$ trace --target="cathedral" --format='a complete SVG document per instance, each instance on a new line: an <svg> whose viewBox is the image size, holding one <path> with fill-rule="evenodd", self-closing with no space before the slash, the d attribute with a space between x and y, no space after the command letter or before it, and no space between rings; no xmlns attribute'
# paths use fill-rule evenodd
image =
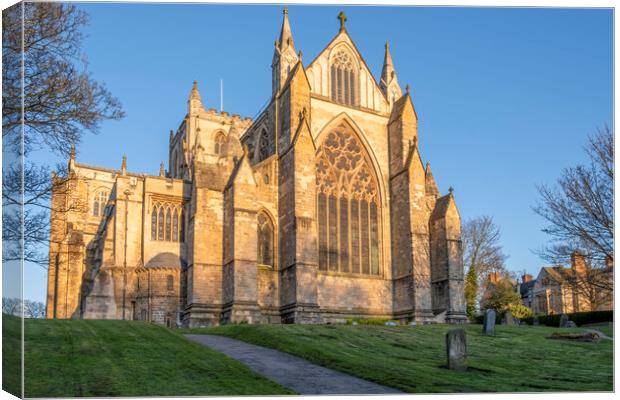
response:
<svg viewBox="0 0 620 400"><path fill-rule="evenodd" d="M341 323L351 318L390 318L406 323L466 322L460 218L452 189L441 195L428 162L424 164L418 145L417 115L408 86L402 91L387 43L382 70L378 83L346 30L346 16L340 12L338 32L314 60L305 64L295 45L286 8L272 60L272 94L269 102L254 120L204 106L195 81L190 92L185 115L176 131L170 131L168 169L162 163L158 175L129 172L125 156L119 169L92 166L78 162L73 147L66 176L53 176L53 186L47 303L47 318L146 320L172 327L191 327L235 323Z"/></svg>

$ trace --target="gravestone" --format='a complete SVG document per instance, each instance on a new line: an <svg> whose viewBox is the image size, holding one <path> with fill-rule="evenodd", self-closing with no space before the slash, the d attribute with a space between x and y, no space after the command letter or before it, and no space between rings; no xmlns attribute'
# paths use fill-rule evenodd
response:
<svg viewBox="0 0 620 400"><path fill-rule="evenodd" d="M446 344L448 368L452 370L461 371L466 371L466 335L464 329L451 329L446 335Z"/></svg>
<svg viewBox="0 0 620 400"><path fill-rule="evenodd" d="M560 318L560 320L559 327L563 328L570 327L569 322L571 322L569 319L568 315L564 314L562 314Z"/></svg>
<svg viewBox="0 0 620 400"><path fill-rule="evenodd" d="M496 317L495 311L492 309L487 309L485 311L483 323L483 334L488 335L494 335L495 331L495 327Z"/></svg>
<svg viewBox="0 0 620 400"><path fill-rule="evenodd" d="M514 319L510 311L506 311L504 315L504 319L503 324L506 325L514 325Z"/></svg>
<svg viewBox="0 0 620 400"><path fill-rule="evenodd" d="M534 316L533 319L533 324L534 326L538 326L540 324L538 316Z"/></svg>

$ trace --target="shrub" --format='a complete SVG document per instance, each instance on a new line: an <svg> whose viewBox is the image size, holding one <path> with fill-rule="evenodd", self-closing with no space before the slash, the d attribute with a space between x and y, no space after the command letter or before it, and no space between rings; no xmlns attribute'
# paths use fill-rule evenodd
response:
<svg viewBox="0 0 620 400"><path fill-rule="evenodd" d="M533 315L533 311L529 308L525 306L520 304L515 304L517 305L511 305L510 304L509 309L514 317L521 319L534 316Z"/></svg>
<svg viewBox="0 0 620 400"><path fill-rule="evenodd" d="M571 313L567 314L570 320L574 322L577 326L605 322L613 322L613 313L612 309L607 311L595 311ZM559 327L561 315L559 313L554 315L542 315L538 316L539 324L548 326ZM532 325L533 323L534 317L529 317L524 319L527 324Z"/></svg>

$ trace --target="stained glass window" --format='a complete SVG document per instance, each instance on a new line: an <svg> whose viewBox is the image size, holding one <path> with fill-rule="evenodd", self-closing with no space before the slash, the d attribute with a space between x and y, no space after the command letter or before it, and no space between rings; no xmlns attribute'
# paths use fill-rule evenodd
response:
<svg viewBox="0 0 620 400"><path fill-rule="evenodd" d="M329 132L319 148L316 160L317 198L317 213L319 241L319 269L325 271L334 271L377 275L381 274L380 265L380 205L376 179L368 156L357 138L346 124L341 124L336 130Z"/></svg>
<svg viewBox="0 0 620 400"><path fill-rule="evenodd" d="M355 65L351 56L346 50L340 50L333 56L330 70L331 76L331 99L337 102L349 105L357 105L357 82L356 84L357 75L355 72Z"/></svg>

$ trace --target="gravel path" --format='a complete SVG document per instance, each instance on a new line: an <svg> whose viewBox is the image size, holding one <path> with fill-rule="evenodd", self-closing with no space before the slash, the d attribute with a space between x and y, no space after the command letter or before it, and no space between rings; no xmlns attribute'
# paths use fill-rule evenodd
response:
<svg viewBox="0 0 620 400"><path fill-rule="evenodd" d="M316 365L297 357L279 351L250 344L223 336L207 335L186 335L187 338L240 361L255 371L271 380L300 394L394 394L403 393L395 389L383 386L333 370Z"/></svg>

